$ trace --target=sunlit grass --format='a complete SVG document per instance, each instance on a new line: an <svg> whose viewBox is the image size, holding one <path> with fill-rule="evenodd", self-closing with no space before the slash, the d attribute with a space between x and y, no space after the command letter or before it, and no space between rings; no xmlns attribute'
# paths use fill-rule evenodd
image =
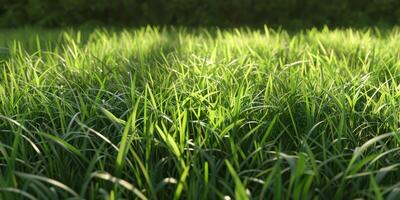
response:
<svg viewBox="0 0 400 200"><path fill-rule="evenodd" d="M307 30L289 33L265 28L259 30L241 29L221 30L217 29L153 28L148 27L134 30L55 30L25 29L0 31L0 199L221 199L229 197L233 199L344 199L362 198L369 199L396 199L400 194L399 154L400 86L400 29L387 30L370 29L360 30Z"/></svg>

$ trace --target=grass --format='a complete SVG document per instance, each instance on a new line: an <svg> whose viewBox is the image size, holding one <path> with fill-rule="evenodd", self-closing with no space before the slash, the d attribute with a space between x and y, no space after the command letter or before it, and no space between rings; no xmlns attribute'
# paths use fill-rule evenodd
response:
<svg viewBox="0 0 400 200"><path fill-rule="evenodd" d="M56 30L24 29L0 30L0 199L262 199L396 199L400 194L400 133L400 29L320 30L313 29L289 33L283 30L217 29L154 28L147 27L131 30L98 29L94 30Z"/></svg>

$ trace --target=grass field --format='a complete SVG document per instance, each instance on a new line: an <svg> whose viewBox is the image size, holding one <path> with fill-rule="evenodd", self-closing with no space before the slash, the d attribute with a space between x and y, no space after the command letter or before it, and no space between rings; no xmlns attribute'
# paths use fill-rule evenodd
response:
<svg viewBox="0 0 400 200"><path fill-rule="evenodd" d="M287 32L283 30L218 29L152 28L148 27L129 30L106 29L88 30L58 30L22 29L0 31L0 199L246 199L395 199L400 196L400 120L400 29L331 30L327 29Z"/></svg>

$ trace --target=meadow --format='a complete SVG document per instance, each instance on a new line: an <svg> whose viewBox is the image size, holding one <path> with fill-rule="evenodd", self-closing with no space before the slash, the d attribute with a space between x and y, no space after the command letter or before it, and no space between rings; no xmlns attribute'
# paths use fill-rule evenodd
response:
<svg viewBox="0 0 400 200"><path fill-rule="evenodd" d="M27 28L0 31L0 199L278 199L397 199L400 195L400 133L400 28L384 29L373 28L357 29L314 29L290 31L265 27L260 29L174 28L143 27L132 29L109 29L101 28L90 30L68 29L50 30Z"/></svg>

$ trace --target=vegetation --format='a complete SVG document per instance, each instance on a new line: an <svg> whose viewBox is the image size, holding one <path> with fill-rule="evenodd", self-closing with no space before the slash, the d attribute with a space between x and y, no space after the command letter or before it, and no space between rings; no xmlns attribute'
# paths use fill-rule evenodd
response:
<svg viewBox="0 0 400 200"><path fill-rule="evenodd" d="M175 25L206 26L210 25L227 26L248 25L257 26L265 24L290 27L319 26L327 25L334 26L361 26L387 24L391 25L400 23L400 1L396 0L228 0L222 1L206 0L116 0L19 0L0 0L0 26L11 27L17 27L23 25L39 25L48 27L83 24L95 24L128 25L132 26L152 24L157 25Z"/></svg>
<svg viewBox="0 0 400 200"><path fill-rule="evenodd" d="M239 29L224 30L146 27L132 30L57 30L21 29L0 31L0 199L224 199L344 199L362 198L369 199L396 199L400 194L399 153L400 83L400 29L385 30L369 29L321 30L313 29L293 33L265 28L261 30Z"/></svg>

